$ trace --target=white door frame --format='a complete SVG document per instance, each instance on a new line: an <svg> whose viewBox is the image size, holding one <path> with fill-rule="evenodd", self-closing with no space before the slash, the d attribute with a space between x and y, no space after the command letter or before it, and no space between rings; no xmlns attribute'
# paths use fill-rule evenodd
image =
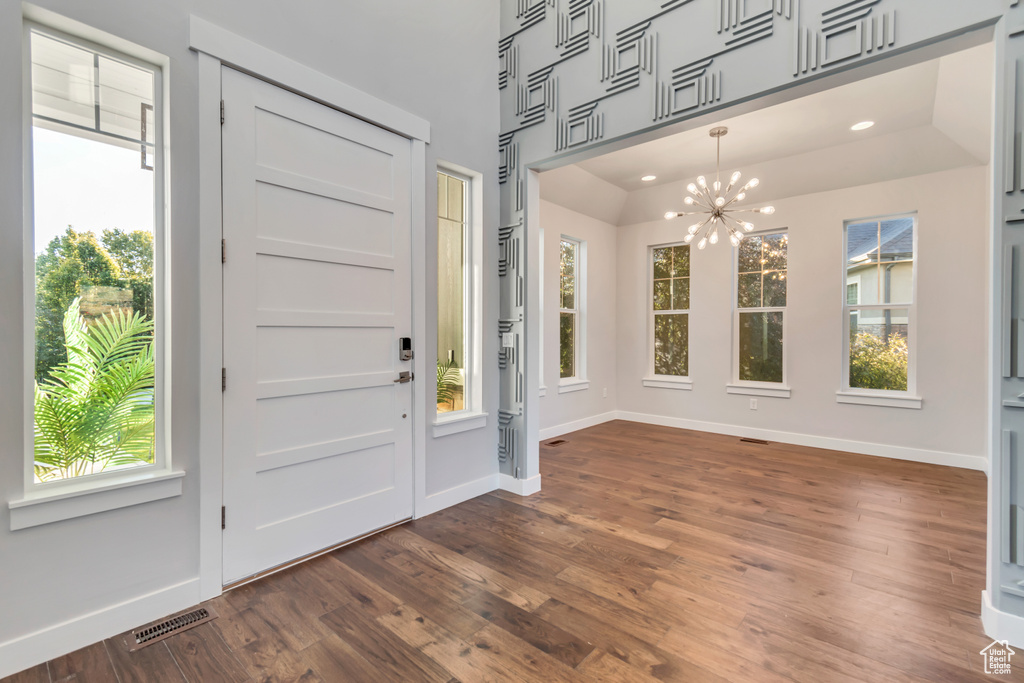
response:
<svg viewBox="0 0 1024 683"><path fill-rule="evenodd" d="M405 137L411 141L411 227L412 263L412 306L414 343L422 350L426 339L426 265L425 261L426 197L426 146L431 135L429 122L193 15L190 19L190 48L198 53L199 135L199 187L200 397L199 472L200 522L200 601L222 594L222 541L220 509L223 504L223 416L221 374L223 364L221 239L222 233L220 101L222 65L234 68ZM425 507L425 454L427 430L427 358L422 352L414 355L413 370L422 380L413 384L413 443L414 517Z"/></svg>

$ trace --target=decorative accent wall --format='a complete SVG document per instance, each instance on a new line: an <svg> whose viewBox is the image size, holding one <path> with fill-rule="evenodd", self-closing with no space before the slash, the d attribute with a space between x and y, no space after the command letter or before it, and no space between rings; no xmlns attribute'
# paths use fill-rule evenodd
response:
<svg viewBox="0 0 1024 683"><path fill-rule="evenodd" d="M1013 0L615 0L502 0L502 36L498 46L502 131L499 141L501 194L501 331L513 334L515 349L501 349L501 471L516 476L534 446L525 441L526 426L536 420L536 401L524 400L525 363L536 363L522 352L535 317L526 304L535 299L536 274L529 271L527 240L536 238L537 226L527 225L527 178L531 168L556 165L560 158L581 155L600 146L774 93L857 67L977 30L987 30L997 43L997 148L993 157L997 188L996 215L1006 218L992 225L995 287L992 312L995 318L996 370L1000 393L992 424L990 524L998 542L989 555L994 578L987 594L996 610L1024 616L1024 495L1024 459L1017 455L1024 421L1024 319L1024 230L1024 162L1024 102L1024 8Z"/></svg>

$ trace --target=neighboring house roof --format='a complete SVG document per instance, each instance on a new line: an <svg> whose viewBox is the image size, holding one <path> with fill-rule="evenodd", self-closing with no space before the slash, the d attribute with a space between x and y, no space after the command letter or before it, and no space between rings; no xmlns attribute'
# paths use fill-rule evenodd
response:
<svg viewBox="0 0 1024 683"><path fill-rule="evenodd" d="M980 652L979 654L985 654L988 650L1000 645L1000 649L1006 650L1011 656L1017 654L1009 647L1007 639L1002 641L994 641Z"/></svg>
<svg viewBox="0 0 1024 683"><path fill-rule="evenodd" d="M914 219L909 217L881 221L881 260L890 260L898 256L912 255L913 247L913 231ZM847 262L874 261L879 251L879 242L878 221L848 225L847 238Z"/></svg>

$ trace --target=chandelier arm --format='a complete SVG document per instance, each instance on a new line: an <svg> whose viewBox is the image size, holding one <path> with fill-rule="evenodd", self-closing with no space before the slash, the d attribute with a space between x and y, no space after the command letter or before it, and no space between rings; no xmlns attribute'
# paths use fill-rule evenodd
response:
<svg viewBox="0 0 1024 683"><path fill-rule="evenodd" d="M703 192L707 200L713 205L716 199L716 195L712 194L712 186L710 185L703 188L699 188L704 191Z"/></svg>
<svg viewBox="0 0 1024 683"><path fill-rule="evenodd" d="M705 197L702 195L695 198L695 203L703 208L708 211L714 211L715 207L714 208L713 203L709 203Z"/></svg>

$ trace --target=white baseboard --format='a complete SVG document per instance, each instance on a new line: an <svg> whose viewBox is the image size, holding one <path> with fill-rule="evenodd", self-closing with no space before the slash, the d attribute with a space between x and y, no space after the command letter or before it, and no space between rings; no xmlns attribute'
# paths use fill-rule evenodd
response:
<svg viewBox="0 0 1024 683"><path fill-rule="evenodd" d="M619 419L617 410L604 413L579 420L542 429L538 432L540 441L544 441L568 433L595 426L612 420Z"/></svg>
<svg viewBox="0 0 1024 683"><path fill-rule="evenodd" d="M196 578L81 616L0 644L0 679L38 664L64 655L104 639L186 609L199 603L199 579Z"/></svg>
<svg viewBox="0 0 1024 683"><path fill-rule="evenodd" d="M510 475L504 474L499 474L498 488L505 491L517 494L521 496L528 496L541 491L541 475L539 474L527 479L518 479Z"/></svg>
<svg viewBox="0 0 1024 683"><path fill-rule="evenodd" d="M988 460L984 456L963 454L931 450L772 430L625 411L611 411L590 417L540 430L541 441L618 419L635 422L743 437L839 451L962 468L988 472Z"/></svg>
<svg viewBox="0 0 1024 683"><path fill-rule="evenodd" d="M812 435L763 429L623 411L619 411L616 419L750 438L755 438L771 441L910 461L957 467L987 472L988 466L987 459L983 456L961 454Z"/></svg>
<svg viewBox="0 0 1024 683"><path fill-rule="evenodd" d="M1008 641L1011 646L1024 649L1024 617L1008 613L997 609L992 605L990 592L982 590L982 603L981 618L984 631L989 638L1000 641Z"/></svg>
<svg viewBox="0 0 1024 683"><path fill-rule="evenodd" d="M418 519L492 491L499 487L498 480L499 475L497 473L459 485L443 491L426 496L422 510L416 510L414 517Z"/></svg>

